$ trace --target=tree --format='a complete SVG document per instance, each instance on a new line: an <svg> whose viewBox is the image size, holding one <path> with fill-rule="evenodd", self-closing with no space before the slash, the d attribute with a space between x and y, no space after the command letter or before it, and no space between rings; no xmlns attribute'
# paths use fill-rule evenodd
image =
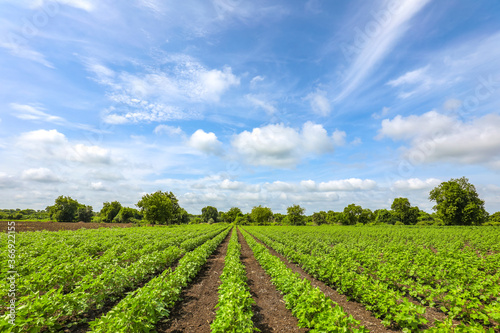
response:
<svg viewBox="0 0 500 333"><path fill-rule="evenodd" d="M140 201L136 205L140 208L145 220L153 224L172 224L179 223L178 216L181 208L178 204L178 200L172 192L166 192L158 191L154 193L144 195Z"/></svg>
<svg viewBox="0 0 500 333"><path fill-rule="evenodd" d="M209 220L212 219L212 221L211 223L217 222L218 220L218 209L212 206L207 206L203 208L202 209L202 219L205 223L209 223Z"/></svg>
<svg viewBox="0 0 500 333"><path fill-rule="evenodd" d="M287 208L287 215L291 225L306 225L304 217L305 208L303 208L298 205L294 205Z"/></svg>
<svg viewBox="0 0 500 333"><path fill-rule="evenodd" d="M316 225L321 225L326 223L327 212L321 211L320 212L316 212L312 214L312 222Z"/></svg>
<svg viewBox="0 0 500 333"><path fill-rule="evenodd" d="M358 223L366 224L371 223L375 221L375 217L373 212L369 209L367 207L365 210L364 208L358 218Z"/></svg>
<svg viewBox="0 0 500 333"><path fill-rule="evenodd" d="M335 224L342 223L342 212L337 212L330 210L327 213L326 218L326 222L329 224Z"/></svg>
<svg viewBox="0 0 500 333"><path fill-rule="evenodd" d="M406 225L413 225L417 223L419 214L419 210L418 207L412 207L408 199L406 198L395 198L391 207L393 214L397 219L400 222Z"/></svg>
<svg viewBox="0 0 500 333"><path fill-rule="evenodd" d="M115 218L122 208L122 206L119 201L114 201L110 203L108 202L104 202L101 210L99 214L103 222L109 223L113 222L114 217Z"/></svg>
<svg viewBox="0 0 500 333"><path fill-rule="evenodd" d="M137 209L128 207L122 207L117 215L114 217L113 222L120 223L131 223L141 218L140 213Z"/></svg>
<svg viewBox="0 0 500 333"><path fill-rule="evenodd" d="M225 221L229 223L233 223L236 219L238 217L243 215L242 211L237 207L233 207L229 209L227 213L225 213L224 218L225 216Z"/></svg>
<svg viewBox="0 0 500 333"><path fill-rule="evenodd" d="M79 205L78 210L77 208L76 218L78 221L87 222L91 222L93 215L94 215L92 206L84 205Z"/></svg>
<svg viewBox="0 0 500 333"><path fill-rule="evenodd" d="M419 211L418 220L417 224L420 225L430 225L434 224L434 219L432 215L424 211Z"/></svg>
<svg viewBox="0 0 500 333"><path fill-rule="evenodd" d="M479 198L474 185L470 184L467 178L463 177L458 179L452 179L437 186L430 192L429 199L437 204L432 208L436 211L438 218L442 220L445 225L480 225L484 223L489 216L484 207L484 201Z"/></svg>
<svg viewBox="0 0 500 333"><path fill-rule="evenodd" d="M238 225L250 225L251 223L251 219L250 214L246 213L248 214L241 215L237 217L234 221L235 224Z"/></svg>
<svg viewBox="0 0 500 333"><path fill-rule="evenodd" d="M250 214L252 220L257 224L262 225L266 225L272 219L273 215L273 213L271 209L267 207L263 207L260 205L252 208L252 210Z"/></svg>
<svg viewBox="0 0 500 333"><path fill-rule="evenodd" d="M396 217L393 215L392 211L391 211L387 209L378 209L374 211L375 219L375 223L378 224L389 224L394 225L397 221Z"/></svg>
<svg viewBox="0 0 500 333"><path fill-rule="evenodd" d="M46 208L50 213L50 218L58 222L75 222L77 217L77 212L80 205L77 200L75 200L68 196L63 196L61 195L55 200L55 204Z"/></svg>
<svg viewBox="0 0 500 333"><path fill-rule="evenodd" d="M344 208L344 210L342 216L342 224L347 225L354 225L359 222L358 221L359 217L362 213L363 211L362 207L353 203Z"/></svg>

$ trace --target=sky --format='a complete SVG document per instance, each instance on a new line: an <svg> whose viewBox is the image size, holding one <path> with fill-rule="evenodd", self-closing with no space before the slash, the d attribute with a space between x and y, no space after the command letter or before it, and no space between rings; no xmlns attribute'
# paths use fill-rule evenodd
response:
<svg viewBox="0 0 500 333"><path fill-rule="evenodd" d="M300 204L308 214L322 210L340 211L351 202L370 209L389 208L394 198L403 197L429 213L435 203L428 200L429 191L444 181L465 176L474 184L489 213L500 211L500 11L498 0L462 1L415 0L385 1L188 0L182 1L139 0L5 0L0 3L0 208L46 208L60 195L69 196L100 211L103 202L116 200L132 208L144 194L160 190L173 192L187 211L198 215L203 207L210 205L224 211L235 206L248 213L256 205L268 206L275 212L284 213L289 205Z"/></svg>

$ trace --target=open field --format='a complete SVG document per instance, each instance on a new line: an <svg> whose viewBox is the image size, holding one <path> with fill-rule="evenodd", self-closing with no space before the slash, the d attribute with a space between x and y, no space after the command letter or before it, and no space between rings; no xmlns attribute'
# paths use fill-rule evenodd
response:
<svg viewBox="0 0 500 333"><path fill-rule="evenodd" d="M84 228L87 229L110 228L119 228L130 227L134 225L131 223L124 224L114 223L91 223L77 222L79 223L71 222L51 222L29 221L15 221L15 232L38 231L46 230L49 231L72 230L76 230ZM8 221L0 221L0 231L5 233L8 229L9 223Z"/></svg>
<svg viewBox="0 0 500 333"><path fill-rule="evenodd" d="M356 227L334 226L310 227L263 227L216 224L163 227L121 228L51 232L24 232L15 234L15 242L4 232L0 238L2 261L0 296L2 302L0 328L1 332L135 332L146 331L173 332L283 332L498 332L500 328L500 248L498 228L482 227ZM15 312L7 308L15 295ZM14 326L10 321L10 313L15 314Z"/></svg>

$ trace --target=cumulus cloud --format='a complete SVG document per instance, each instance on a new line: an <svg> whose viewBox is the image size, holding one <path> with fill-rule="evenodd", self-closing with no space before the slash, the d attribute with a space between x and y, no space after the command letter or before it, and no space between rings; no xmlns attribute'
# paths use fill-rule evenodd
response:
<svg viewBox="0 0 500 333"><path fill-rule="evenodd" d="M238 153L242 155L250 164L278 167L291 167L299 163L301 159L309 155L318 155L334 151L335 139L328 136L327 132L322 125L315 124L311 122L306 122L303 126L301 131L286 126L282 124L275 124L269 125L259 128L254 128L252 132L246 131L234 136L231 143Z"/></svg>
<svg viewBox="0 0 500 333"><path fill-rule="evenodd" d="M441 180L434 178L430 178L423 180L422 180L418 178L413 178L409 179L403 180L398 180L394 182L393 187L394 189L401 190L416 190L429 189L433 188L437 186L441 183Z"/></svg>
<svg viewBox="0 0 500 333"><path fill-rule="evenodd" d="M188 145L198 150L207 154L211 154L220 155L222 152L222 143L218 140L216 135L212 132L207 133L202 130L203 129L199 129L192 134L188 141Z"/></svg>
<svg viewBox="0 0 500 333"><path fill-rule="evenodd" d="M55 175L50 169L46 168L32 168L30 169L24 170L22 173L22 179L25 180L40 182L45 183L50 183L61 182L60 178Z"/></svg>
<svg viewBox="0 0 500 333"><path fill-rule="evenodd" d="M79 143L74 144L69 142L65 135L55 130L38 130L30 132L22 133L18 139L16 145L21 149L27 152L33 157L39 159L53 159L71 161L83 163L107 164L111 164L111 154L109 150L92 144L92 146Z"/></svg>
<svg viewBox="0 0 500 333"><path fill-rule="evenodd" d="M500 115L490 114L467 121L461 121L455 118L432 111L419 116L413 115L407 117L397 116L392 120L385 119L382 123L382 127L377 138L388 137L394 140L406 140L410 141L410 147L404 151L404 155L414 163L422 163L440 161L451 161L466 164L484 164L494 169L498 169L500 158L498 154L500 150Z"/></svg>
<svg viewBox="0 0 500 333"><path fill-rule="evenodd" d="M370 190L376 188L377 184L375 181L368 179L349 178L351 179L335 180L324 182L316 183L315 181L311 180L302 181L300 184L303 188L309 191L331 192L336 191L349 191Z"/></svg>
<svg viewBox="0 0 500 333"><path fill-rule="evenodd" d="M305 100L308 100L313 111L315 113L321 116L327 116L329 115L331 111L331 107L330 102L325 91L318 89L316 92L310 93L305 97Z"/></svg>

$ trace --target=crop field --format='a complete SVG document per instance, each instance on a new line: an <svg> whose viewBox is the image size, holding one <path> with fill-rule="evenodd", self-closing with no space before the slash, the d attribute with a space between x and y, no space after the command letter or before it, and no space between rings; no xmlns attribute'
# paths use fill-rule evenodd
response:
<svg viewBox="0 0 500 333"><path fill-rule="evenodd" d="M409 227L387 226L356 227L344 226L299 227L281 226L233 226L225 224L194 225L22 232L10 238L7 232L1 234L2 261L0 287L1 308L0 332L305 332L500 332L500 231L493 227Z"/></svg>

